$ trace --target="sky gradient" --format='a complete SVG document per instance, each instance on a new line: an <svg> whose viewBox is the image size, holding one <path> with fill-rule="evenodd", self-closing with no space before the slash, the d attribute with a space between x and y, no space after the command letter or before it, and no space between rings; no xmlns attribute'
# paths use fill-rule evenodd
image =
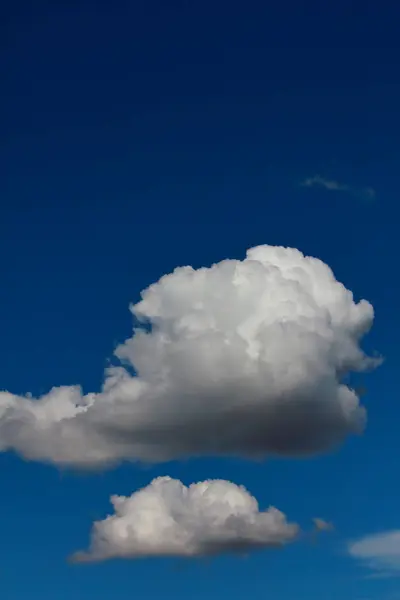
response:
<svg viewBox="0 0 400 600"><path fill-rule="evenodd" d="M362 437L350 437L338 450L314 458L261 460L210 458L187 459L156 466L123 465L108 471L88 474L27 461L11 453L0 454L1 482L1 589L6 599L117 600L130 596L190 598L213 597L295 599L394 600L399 589L400 550L397 542L397 565L372 567L350 552L348 545L369 535L400 529L397 437L400 414L395 389L397 352L393 338L400 325L396 299L399 289L397 250L398 242L400 55L397 27L400 8L364 4L350 8L342 1L329 8L317 2L270 7L264 2L117 2L15 2L4 10L1 22L0 70L3 89L0 100L3 123L0 135L0 239L1 389L40 397L53 386L81 384L85 393L100 390L105 370L116 346L133 333L129 304L140 301L140 292L179 265L208 266L228 258L243 260L247 249L262 244L288 246L325 261L358 301L365 297L375 308L375 323L362 348L385 356L384 365L356 381L368 389L362 400L368 411L368 425ZM87 547L91 525L111 512L110 494L130 495L162 474L190 483L212 478L225 479L246 487L264 509L273 504L307 530L314 516L333 521L336 530L311 543L298 543L277 551L263 551L243 558L224 556L212 560L180 561L176 559L117 560L94 565L71 565L65 560L76 550Z"/></svg>

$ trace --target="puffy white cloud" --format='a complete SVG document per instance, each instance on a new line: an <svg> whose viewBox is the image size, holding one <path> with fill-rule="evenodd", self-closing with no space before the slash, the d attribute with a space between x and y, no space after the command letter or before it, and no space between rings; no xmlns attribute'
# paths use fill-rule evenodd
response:
<svg viewBox="0 0 400 600"><path fill-rule="evenodd" d="M296 539L300 530L296 524L288 523L284 514L272 506L267 511L260 511L257 501L245 489L225 480L213 480L196 483L187 487L178 480L167 477L156 478L146 487L134 493L130 497L112 496L111 500L115 513L104 520L94 523L89 551L77 553L70 558L76 562L98 561L113 558L133 558L155 556L171 556L194 557L236 552L243 552L268 547L279 547Z"/></svg>
<svg viewBox="0 0 400 600"><path fill-rule="evenodd" d="M99 467L123 460L159 461L197 455L238 455L252 457L275 455L307 455L327 450L344 440L345 436L363 431L366 416L356 391L345 385L344 378L350 372L374 368L379 361L366 357L360 347L360 340L373 323L373 307L366 301L354 302L352 293L336 280L330 268L318 259L305 256L296 249L260 245L248 251L245 260L225 260L208 268L180 267L142 292L142 300L130 309L139 322L130 339L115 350L121 366L108 369L101 392L83 396L79 387L59 387L39 399L0 393L0 451L14 450L25 458L84 467Z"/></svg>
<svg viewBox="0 0 400 600"><path fill-rule="evenodd" d="M368 567L381 573L400 575L400 530L392 530L372 535L366 536L349 544L348 550L350 555L359 560Z"/></svg>

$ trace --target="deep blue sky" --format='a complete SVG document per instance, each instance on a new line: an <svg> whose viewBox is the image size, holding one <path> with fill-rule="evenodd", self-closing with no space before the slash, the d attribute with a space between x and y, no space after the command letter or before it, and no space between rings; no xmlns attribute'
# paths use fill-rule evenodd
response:
<svg viewBox="0 0 400 600"><path fill-rule="evenodd" d="M8 455L0 456L1 589L6 600L105 600L132 597L217 598L362 600L389 597L399 584L390 580L370 580L344 552L346 539L400 526L397 437L399 413L396 382L399 276L398 262L400 99L400 9L389 3L301 2L154 0L127 2L39 2L11 2L1 16L0 241L1 388L17 393L42 394L54 385L81 383L86 391L99 389L105 364L116 344L131 335L130 301L137 301L141 290L178 265L202 266L226 258L243 258L246 248L263 243L294 246L327 262L357 298L366 297L376 308L376 323L366 345L386 355L385 366L368 378L366 402L371 419L365 436L348 442L337 454L307 461L283 461L255 464L225 460L189 461L146 470L128 466L100 475L60 474L55 468L27 463ZM172 561L155 560L74 567L65 564L65 555L86 544L91 521L106 515L110 493L128 494L164 472L188 483L211 477L225 478L246 485L263 506L274 504L304 524L312 514L322 514L336 523L337 533L315 546L293 546L280 553L264 553L245 561L223 558L209 564L195 563L178 570ZM373 202L355 194L299 187L300 181L318 174L356 190L371 186L377 192Z"/></svg>

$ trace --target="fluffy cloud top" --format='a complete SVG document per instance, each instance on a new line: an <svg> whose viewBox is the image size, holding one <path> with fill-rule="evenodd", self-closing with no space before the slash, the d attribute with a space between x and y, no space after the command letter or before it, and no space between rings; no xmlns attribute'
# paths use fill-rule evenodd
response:
<svg viewBox="0 0 400 600"><path fill-rule="evenodd" d="M349 546L349 551L350 555L359 560L368 567L382 573L400 575L400 530L393 530L364 537L356 541L352 542Z"/></svg>
<svg viewBox="0 0 400 600"><path fill-rule="evenodd" d="M284 514L272 506L267 511L260 511L257 501L244 488L223 480L204 481L187 487L180 482L169 477L159 477L146 487L128 497L112 496L111 500L115 513L104 520L96 522L93 527L90 547L87 552L78 552L71 559L76 562L98 561L113 558L133 558L155 556L172 556L193 557L233 552L245 552L265 547L278 547L295 540L300 528L295 524L288 523Z"/></svg>
<svg viewBox="0 0 400 600"><path fill-rule="evenodd" d="M366 301L354 302L352 293L337 281L327 265L292 248L260 246L248 251L245 260L226 260L207 268L182 267L163 277L143 292L141 301L130 308L139 323L130 339L115 350L121 366L108 369L101 392L83 396L79 387L58 387L39 399L16 396L7 392L0 393L0 451L12 450L29 459L83 467L101 467L123 460L160 461L196 455L239 455L251 457L274 455L306 455L327 450L344 440L347 435L362 432L365 422L365 411L356 392L343 382L349 372L373 368L378 361L365 357L359 343L373 323L373 307Z"/></svg>

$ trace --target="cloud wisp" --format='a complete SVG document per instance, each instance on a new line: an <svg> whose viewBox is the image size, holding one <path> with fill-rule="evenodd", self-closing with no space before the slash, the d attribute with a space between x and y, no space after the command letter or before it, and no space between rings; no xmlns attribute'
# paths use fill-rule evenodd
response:
<svg viewBox="0 0 400 600"><path fill-rule="evenodd" d="M195 558L230 553L245 553L264 548L278 548L296 540L301 532L297 524L288 522L285 515L273 506L264 511L260 510L256 499L243 487L224 480L209 480L185 486L181 481L167 477L156 478L146 487L134 493L129 497L111 496L114 513L103 520L94 522L89 550L76 553L69 559L73 562L94 562L117 558L134 558L162 556Z"/></svg>
<svg viewBox="0 0 400 600"><path fill-rule="evenodd" d="M371 187L360 188L341 183L335 180L325 178L319 175L315 175L302 181L300 184L303 187L319 187L329 191L346 192L364 199L367 200L373 200L376 196L375 190Z"/></svg>
<svg viewBox="0 0 400 600"><path fill-rule="evenodd" d="M315 532L328 532L333 531L334 527L332 523L320 518L314 518L313 520Z"/></svg>
<svg viewBox="0 0 400 600"><path fill-rule="evenodd" d="M142 292L142 300L130 308L137 322L132 336L114 351L121 364L108 369L101 392L83 395L79 386L55 388L39 399L0 392L0 451L14 451L27 459L83 468L104 468L122 461L158 462L193 456L239 456L257 458L273 455L304 456L330 450L350 435L363 432L366 416L357 393L344 383L347 373L375 368L380 361L366 357L359 344L372 325L374 316L373 307L365 299L355 303L352 293L341 284L327 265L292 248L260 246L249 250L244 260L225 260L208 268L179 267Z"/></svg>
<svg viewBox="0 0 400 600"><path fill-rule="evenodd" d="M350 543L348 549L349 555L358 560L366 567L372 570L376 576L400 576L400 530L392 530L366 536Z"/></svg>

